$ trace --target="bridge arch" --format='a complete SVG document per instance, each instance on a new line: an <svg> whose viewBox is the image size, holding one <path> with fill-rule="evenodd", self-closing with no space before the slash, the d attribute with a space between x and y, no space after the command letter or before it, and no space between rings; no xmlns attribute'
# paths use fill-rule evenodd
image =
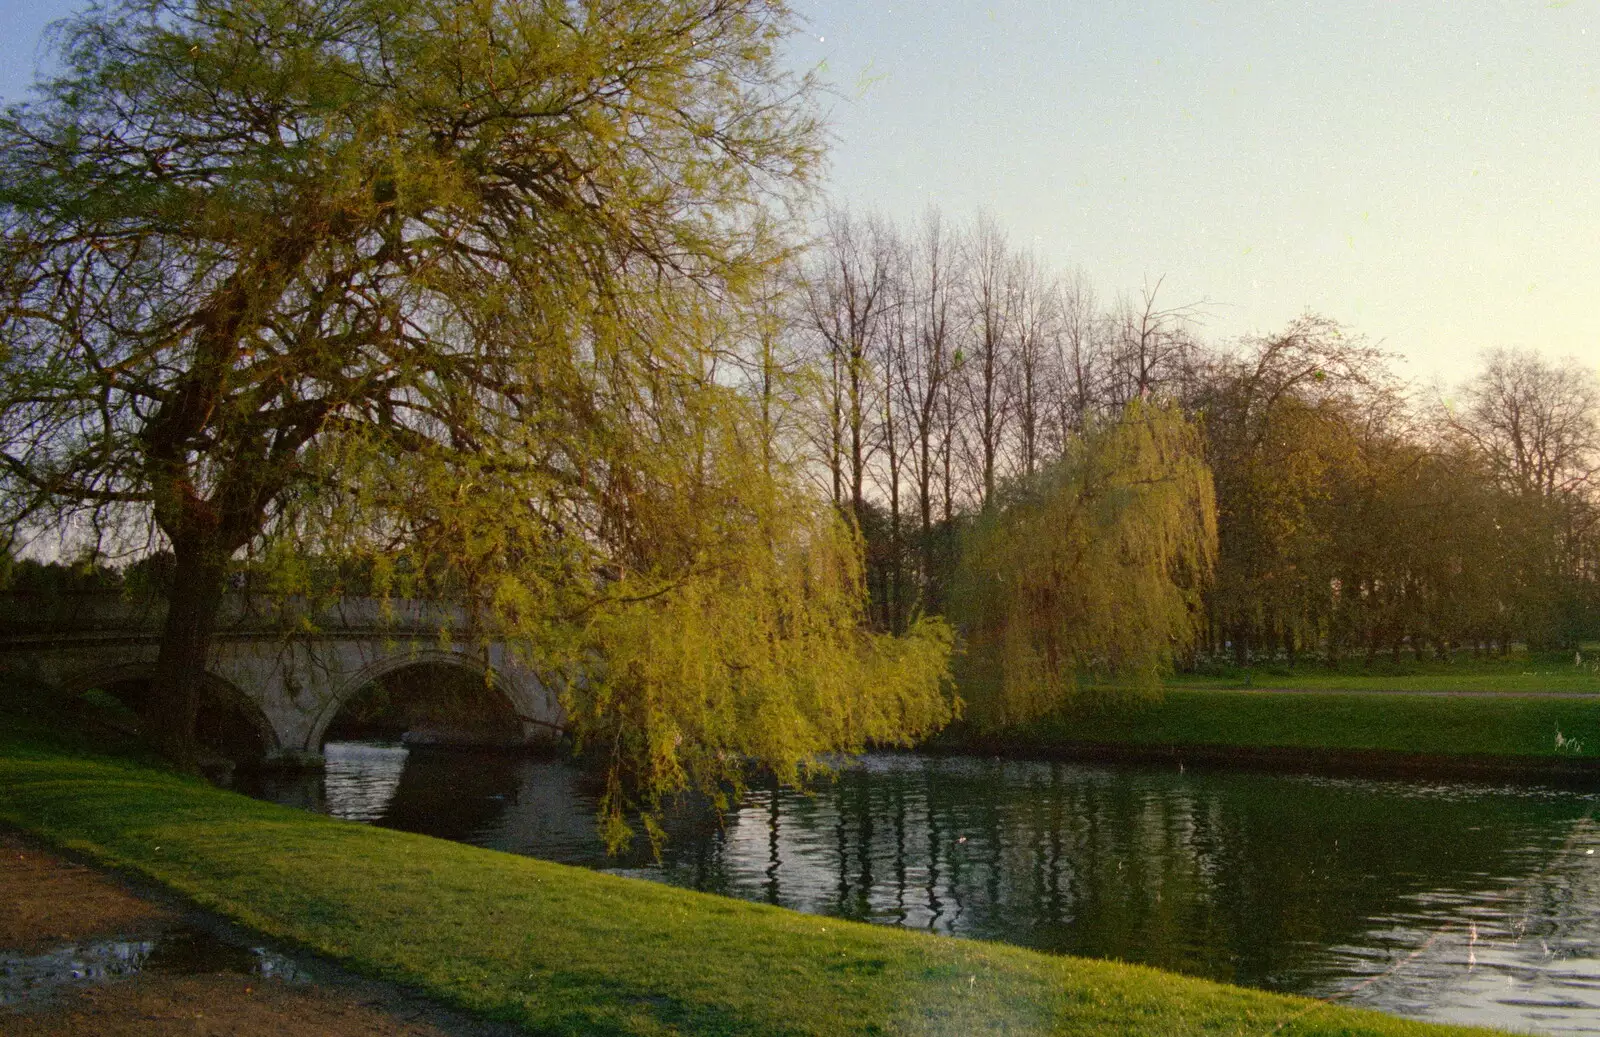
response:
<svg viewBox="0 0 1600 1037"><path fill-rule="evenodd" d="M260 763L278 756L282 748L278 732L255 699L226 678L208 670L205 675L197 725L197 736L202 748L211 749L240 763ZM142 700L155 676L156 666L154 661L134 660L119 662L70 674L60 687L71 701L94 689L101 689L137 713L141 712Z"/></svg>
<svg viewBox="0 0 1600 1037"><path fill-rule="evenodd" d="M488 665L483 659L467 651L434 646L408 646L402 649L386 652L343 675L318 713L309 731L305 748L314 752L319 750L340 717L371 690L405 674L430 671L446 674L457 680L468 678L488 696L478 705L501 716L488 718L502 722L503 736L483 744L520 744L527 739L529 721L536 713L530 690L522 687L502 670Z"/></svg>

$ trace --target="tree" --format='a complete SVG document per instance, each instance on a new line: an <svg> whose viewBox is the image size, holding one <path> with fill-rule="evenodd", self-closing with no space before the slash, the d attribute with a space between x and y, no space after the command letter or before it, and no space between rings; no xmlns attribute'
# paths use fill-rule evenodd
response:
<svg viewBox="0 0 1600 1037"><path fill-rule="evenodd" d="M1023 723L1062 705L1084 674L1153 687L1157 674L1194 641L1203 611L1200 593L1215 558L1217 529L1211 477L1203 459L1199 430L1175 409L1133 401L1119 421L1095 427L1075 439L1066 455L1034 477L1008 486L979 518L964 548L957 616L967 647L960 678L972 719L981 726L1002 727Z"/></svg>
<svg viewBox="0 0 1600 1037"><path fill-rule="evenodd" d="M784 470L767 479L758 460L731 474L732 459L761 457L745 398L723 386L715 359L788 246L782 206L802 197L822 147L808 80L784 72L777 49L793 23L774 0L594 0L572 4L411 0L119 0L61 25L61 72L0 120L0 348L0 462L13 524L83 511L125 523L152 520L172 549L176 568L155 683L166 750L186 757L213 619L231 559L275 536L419 559L411 571L445 571L516 631L585 659L598 629L623 637L636 610L677 600L761 561L804 584L835 535L787 495ZM655 728L630 734L628 768L659 791L697 772L672 750L671 710L623 710L616 696L649 693L651 681L622 669L567 685L576 724L647 715ZM752 541L684 513L736 484L766 535ZM793 669L759 686L801 713L829 706ZM836 618L849 611L849 578L839 593L806 598ZM850 737L894 735L880 709ZM908 716L937 717L928 681ZM731 759L733 736L693 758ZM783 751L813 753L823 742L797 737Z"/></svg>
<svg viewBox="0 0 1600 1037"><path fill-rule="evenodd" d="M1053 424L1054 446L1059 447L1072 435L1086 428L1090 418L1104 402L1101 382L1106 378L1108 322L1098 310L1092 287L1082 274L1075 274L1058 284L1056 309L1060 319L1060 330L1056 338L1057 416Z"/></svg>
<svg viewBox="0 0 1600 1037"><path fill-rule="evenodd" d="M1235 353L1216 357L1203 371L1189 401L1203 417L1208 459L1214 474L1218 499L1219 552L1217 579L1207 595L1213 624L1232 643L1238 662L1245 662L1252 643L1282 644L1292 656L1300 643L1316 643L1331 581L1339 572L1328 557L1335 519L1328 507L1340 475L1352 465L1357 454L1355 427L1364 415L1378 412L1381 355L1328 319L1307 314L1279 333L1246 340Z"/></svg>
<svg viewBox="0 0 1600 1037"><path fill-rule="evenodd" d="M1483 371L1463 386L1461 406L1451 412L1453 426L1487 458L1499 479L1520 495L1550 498L1580 490L1600 468L1600 384L1593 372L1570 359L1552 364L1533 352L1496 350L1488 353Z"/></svg>
<svg viewBox="0 0 1600 1037"><path fill-rule="evenodd" d="M1108 365L1110 369L1105 385L1110 406L1115 410L1130 400L1153 396L1175 397L1188 373L1192 355L1196 351L1191 332L1196 309L1193 305L1163 308L1157 302L1163 281L1158 279L1154 285L1146 284L1137 300L1123 299L1111 319L1114 327Z"/></svg>
<svg viewBox="0 0 1600 1037"><path fill-rule="evenodd" d="M896 245L888 226L876 217L861 219L840 208L828 211L826 233L807 280L807 318L823 349L828 383L824 429L825 447L835 505L849 504L859 522L864 510L866 481L870 465L880 446L874 403L878 397L874 369L879 363L887 311L892 303Z"/></svg>
<svg viewBox="0 0 1600 1037"><path fill-rule="evenodd" d="M980 508L987 508L996 491L1013 408L1012 371L1017 303L1016 262L1004 231L991 215L980 212L969 236L969 350L963 366L966 409L970 417L968 449L977 472L977 494Z"/></svg>
<svg viewBox="0 0 1600 1037"><path fill-rule="evenodd" d="M958 327L958 287L963 275L960 252L937 210L929 209L921 220L908 263L911 341L900 355L898 384L911 440L907 462L915 488L920 526L921 594L929 609L942 605L943 583L934 577L947 552L937 551L934 531L935 487L942 485L945 504L944 521L947 533L951 509L949 449L955 432L949 419L954 413L941 404L954 399L950 392Z"/></svg>
<svg viewBox="0 0 1600 1037"><path fill-rule="evenodd" d="M1058 288L1048 280L1036 253L1026 252L1016 257L1014 271L1017 298L1013 365L1017 444L1016 469L1024 477L1034 474L1044 457L1049 413L1048 400L1057 394L1054 341L1058 336Z"/></svg>
<svg viewBox="0 0 1600 1037"><path fill-rule="evenodd" d="M1594 583L1592 538L1596 527L1591 482L1600 468L1600 384L1593 372L1574 361L1548 362L1534 353L1498 350L1488 353L1483 371L1462 388L1460 406L1448 408L1447 423L1455 436L1481 457L1499 486L1513 499L1505 503L1508 523L1517 529L1521 559L1515 583L1523 589L1515 606L1524 635L1537 642L1570 644L1594 628Z"/></svg>

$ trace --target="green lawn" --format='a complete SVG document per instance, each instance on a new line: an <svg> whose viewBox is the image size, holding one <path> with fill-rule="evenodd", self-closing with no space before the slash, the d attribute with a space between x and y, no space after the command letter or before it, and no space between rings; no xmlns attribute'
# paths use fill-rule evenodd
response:
<svg viewBox="0 0 1600 1037"><path fill-rule="evenodd" d="M342 960L361 971L417 986L454 1005L551 1034L1214 1034L1439 1035L1489 1032L1432 1026L1118 964L1053 956L1004 945L937 937L795 913L322 817L258 802L128 760L93 756L15 732L0 733L0 820L102 861L149 877L266 934Z"/></svg>
<svg viewBox="0 0 1600 1037"><path fill-rule="evenodd" d="M1405 655L1398 664L1383 654L1369 668L1359 660L1344 660L1336 669L1312 661L1292 667L1281 664L1251 667L1215 666L1202 673L1173 675L1166 683L1173 688L1223 689L1256 688L1356 691L1475 691L1528 693L1555 692L1600 694L1600 652L1586 648L1577 664L1573 652L1514 652L1505 659L1478 659L1459 653L1452 663L1431 659L1415 660Z"/></svg>
<svg viewBox="0 0 1600 1037"><path fill-rule="evenodd" d="M1168 689L1157 699L1111 709L1077 708L993 737L993 741L1021 749L1047 749L1069 743L1319 749L1438 755L1600 759L1600 700L1536 696L1470 697L1384 693L1284 693L1180 687Z"/></svg>

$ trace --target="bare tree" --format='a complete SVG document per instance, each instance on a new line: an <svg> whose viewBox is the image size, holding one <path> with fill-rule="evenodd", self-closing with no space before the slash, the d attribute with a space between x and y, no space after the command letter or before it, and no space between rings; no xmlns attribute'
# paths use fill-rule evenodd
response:
<svg viewBox="0 0 1600 1037"><path fill-rule="evenodd" d="M1058 451L1070 434L1083 432L1091 414L1101 403L1108 373L1110 320L1098 308L1093 288L1083 274L1076 273L1056 283L1058 328L1054 341L1057 351L1057 410L1055 434L1059 438Z"/></svg>
<svg viewBox="0 0 1600 1037"><path fill-rule="evenodd" d="M1030 251L1017 256L1013 265L1015 301L1015 336L1012 369L1017 441L1016 468L1022 476L1032 475L1040 465L1049 417L1049 401L1056 396L1056 340L1059 335L1058 293L1035 253Z"/></svg>
<svg viewBox="0 0 1600 1037"><path fill-rule="evenodd" d="M966 447L976 469L980 508L987 507L994 495L1012 406L1009 377L1017 312L1016 270L1005 234L990 214L980 212L971 235L969 293L971 354L964 365L964 388L971 414L971 427L967 429Z"/></svg>
<svg viewBox="0 0 1600 1037"><path fill-rule="evenodd" d="M959 286L963 276L962 255L937 210L927 210L906 260L908 320L904 326L909 336L897 359L897 384L909 440L907 462L916 500L921 532L920 536L923 600L932 602L935 591L930 582L935 571L934 512L936 486L942 486L946 522L951 518L949 447L954 434L953 409L943 405L954 400L949 392L956 341L960 333Z"/></svg>
<svg viewBox="0 0 1600 1037"><path fill-rule="evenodd" d="M867 470L878 444L874 421L876 392L872 364L886 308L890 305L894 258L893 236L878 218L859 219L845 210L833 209L826 216L826 233L807 280L807 316L810 329L819 337L823 347L828 386L822 444L830 472L834 503L844 504L848 483L848 500L857 522L864 514Z"/></svg>
<svg viewBox="0 0 1600 1037"><path fill-rule="evenodd" d="M1187 372L1196 349L1192 333L1197 317L1197 306L1192 304L1167 308L1160 305L1158 300L1164 279L1159 279L1152 285L1146 284L1137 300L1126 299L1120 304L1114 317L1115 333L1110 369L1109 404L1118 409L1132 399L1154 395L1170 395L1178 389Z"/></svg>
<svg viewBox="0 0 1600 1037"><path fill-rule="evenodd" d="M1462 389L1462 406L1451 414L1451 425L1484 455L1501 481L1521 495L1550 498L1584 488L1600 468L1600 385L1592 371L1570 358L1551 363L1532 351L1493 350L1486 356L1484 370Z"/></svg>

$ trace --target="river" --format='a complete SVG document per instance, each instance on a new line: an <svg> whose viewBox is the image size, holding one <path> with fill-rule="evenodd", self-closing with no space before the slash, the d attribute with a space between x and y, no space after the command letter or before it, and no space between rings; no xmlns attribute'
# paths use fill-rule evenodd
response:
<svg viewBox="0 0 1600 1037"><path fill-rule="evenodd" d="M594 828L595 795L581 771L567 763L468 753L424 752L376 743L331 743L325 775L271 780L254 791L271 799L357 820L810 912L1079 955L1119 959L1254 987L1320 996L1420 1019L1489 1025L1546 1034L1600 1032L1600 789L1454 781L1380 780L1250 772L874 754L813 793L753 788L721 827L703 812L686 810L669 819L670 839L658 863L643 849L608 859Z"/></svg>

